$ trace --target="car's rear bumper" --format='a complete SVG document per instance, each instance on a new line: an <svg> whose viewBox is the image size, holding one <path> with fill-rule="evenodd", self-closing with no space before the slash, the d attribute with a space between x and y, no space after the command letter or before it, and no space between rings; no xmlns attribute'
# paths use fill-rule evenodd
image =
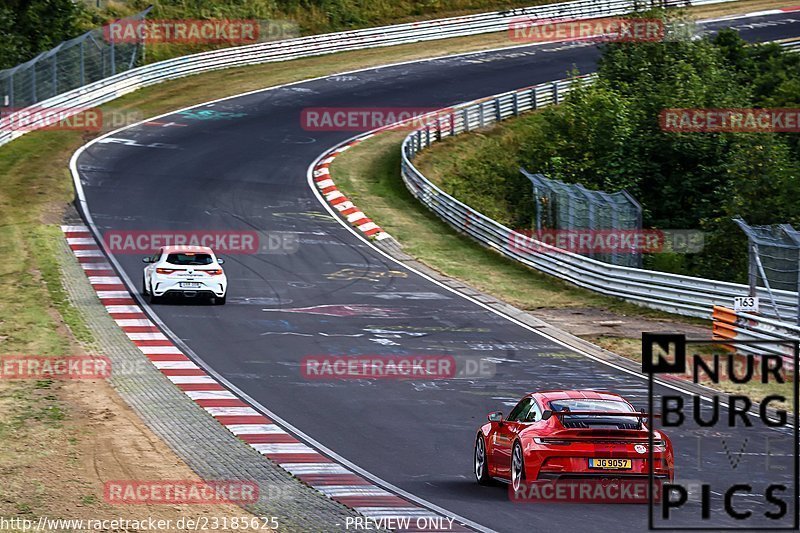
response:
<svg viewBox="0 0 800 533"><path fill-rule="evenodd" d="M656 477L670 479L673 475L674 462L671 451L660 445L653 450L653 464L649 464L649 455L641 446L637 451L635 443L606 444L576 442L565 446L532 446L525 455L526 479L563 479L569 476L589 479L628 478L647 478L651 470ZM626 468L613 469L609 468L595 468L589 465L593 459L609 459L628 460L630 465Z"/></svg>
<svg viewBox="0 0 800 533"><path fill-rule="evenodd" d="M157 297L174 295L179 296L192 297L207 293L209 296L224 297L227 291L227 280L223 279L217 280L208 280L196 281L200 287L182 287L180 283L186 283L186 281L166 279L155 279L152 284L152 294Z"/></svg>
<svg viewBox="0 0 800 533"><path fill-rule="evenodd" d="M190 289L183 289L179 290L169 290L155 296L167 298L173 297L178 298L204 298L221 297L225 294L218 294L210 290Z"/></svg>

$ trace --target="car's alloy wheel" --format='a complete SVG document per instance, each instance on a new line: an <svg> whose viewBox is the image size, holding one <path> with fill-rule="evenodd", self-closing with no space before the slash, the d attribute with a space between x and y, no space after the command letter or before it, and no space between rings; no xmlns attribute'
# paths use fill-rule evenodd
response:
<svg viewBox="0 0 800 533"><path fill-rule="evenodd" d="M520 490L524 476L524 463L521 445L517 441L513 448L511 470L511 479L512 487L515 492Z"/></svg>
<svg viewBox="0 0 800 533"><path fill-rule="evenodd" d="M491 479L488 472L488 464L486 456L486 449L484 440L482 435L478 435L475 445L474 458L474 472L477 482L484 485L490 483Z"/></svg>

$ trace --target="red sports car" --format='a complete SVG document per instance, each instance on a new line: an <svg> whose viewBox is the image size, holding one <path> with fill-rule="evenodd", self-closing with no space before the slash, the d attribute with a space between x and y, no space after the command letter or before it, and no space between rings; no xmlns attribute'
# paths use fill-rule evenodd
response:
<svg viewBox="0 0 800 533"><path fill-rule="evenodd" d="M494 478L510 483L515 491L524 483L540 480L572 480L605 478L646 480L649 474L648 457L648 430L644 423L648 415L637 411L627 400L617 394L584 390L533 392L522 398L506 418L499 411L488 414L489 423L482 426L477 435L474 453L474 473L479 484L489 484ZM674 457L671 441L660 431L654 431L654 477L660 482L672 482L674 475Z"/></svg>

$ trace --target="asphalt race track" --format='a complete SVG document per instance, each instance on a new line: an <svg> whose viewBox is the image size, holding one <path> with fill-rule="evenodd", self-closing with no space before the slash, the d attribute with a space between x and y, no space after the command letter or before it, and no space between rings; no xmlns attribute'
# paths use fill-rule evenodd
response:
<svg viewBox="0 0 800 533"><path fill-rule="evenodd" d="M433 283L387 259L330 217L307 184L307 168L321 153L356 132L307 132L300 125L301 110L310 107L440 107L563 77L574 66L584 73L592 70L599 53L595 47L550 44L425 61L346 74L237 97L159 119L158 125L136 125L86 149L77 164L93 221L100 230L249 230L299 233L300 246L294 254L225 255L230 288L227 306L168 304L153 307L160 319L207 364L245 393L333 451L388 482L488 528L503 531L643 531L647 526L646 506L629 505L512 504L504 487L478 487L472 476L472 448L476 431L488 412L499 409L507 413L521 395L535 389L574 388L608 389L629 397L637 407L646 407L646 380L581 356ZM755 486L754 495L737 497L759 514L768 509L757 489L769 480L790 483L791 469L779 470L791 448L788 436L754 422L754 427L725 434L689 426L670 432L675 446L678 478L710 481L723 487L747 478ZM430 381L321 381L302 378L299 361L308 355L454 355L486 358L497 366L495 377ZM800 21L785 14L727 23L737 25L758 22L741 30L747 40L766 41L800 34ZM137 287L142 277L141 255L117 254L116 258ZM739 450L746 437L750 445L734 468L728 449ZM695 519L699 509L695 503L685 513ZM765 452L774 458L770 470L764 466ZM721 505L714 487L715 505Z"/></svg>

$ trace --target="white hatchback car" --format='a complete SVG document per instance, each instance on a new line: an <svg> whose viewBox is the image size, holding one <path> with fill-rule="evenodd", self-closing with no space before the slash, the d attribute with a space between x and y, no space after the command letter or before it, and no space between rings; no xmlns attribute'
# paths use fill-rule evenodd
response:
<svg viewBox="0 0 800 533"><path fill-rule="evenodd" d="M185 297L205 296L214 298L215 304L225 305L228 285L226 276L220 265L224 263L223 259L217 258L211 248L196 246L164 246L152 256L142 258L149 265L144 268L142 294L152 303L156 303L163 297L173 295Z"/></svg>

